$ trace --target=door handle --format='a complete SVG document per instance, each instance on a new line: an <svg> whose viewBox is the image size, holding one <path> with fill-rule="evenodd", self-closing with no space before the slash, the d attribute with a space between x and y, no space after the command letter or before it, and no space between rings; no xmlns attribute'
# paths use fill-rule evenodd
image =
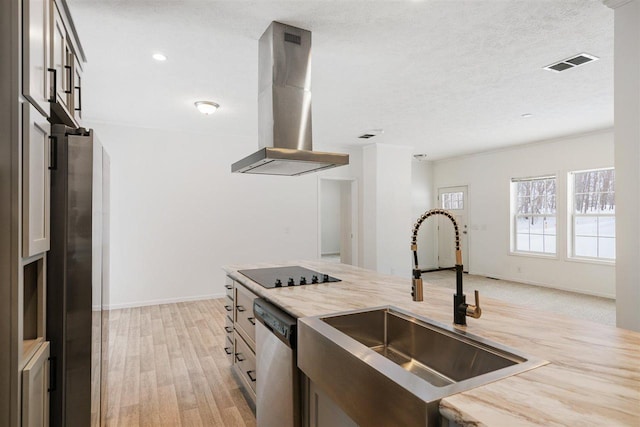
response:
<svg viewBox="0 0 640 427"><path fill-rule="evenodd" d="M252 325L255 325L255 318L253 317L248 317L247 321L248 320Z"/></svg>
<svg viewBox="0 0 640 427"><path fill-rule="evenodd" d="M232 353L231 348L229 347L225 347L224 350L227 355L231 355Z"/></svg>
<svg viewBox="0 0 640 427"><path fill-rule="evenodd" d="M464 232L463 230L463 234L467 234L467 233L466 229Z"/></svg>
<svg viewBox="0 0 640 427"><path fill-rule="evenodd" d="M242 312L246 311L246 308L244 306L238 305L236 307L238 311L238 312Z"/></svg>
<svg viewBox="0 0 640 427"><path fill-rule="evenodd" d="M251 381L254 382L256 381L256 377L253 375L255 375L255 371L251 370L246 372Z"/></svg>
<svg viewBox="0 0 640 427"><path fill-rule="evenodd" d="M236 361L241 362L245 360L245 359L242 355L242 353L236 353L235 356Z"/></svg>
<svg viewBox="0 0 640 427"><path fill-rule="evenodd" d="M226 289L230 290L232 289L232 285L226 284L225 287Z"/></svg>
<svg viewBox="0 0 640 427"><path fill-rule="evenodd" d="M227 333L231 333L233 332L233 328L229 327L230 326L225 326L224 328Z"/></svg>
<svg viewBox="0 0 640 427"><path fill-rule="evenodd" d="M228 305L225 305L224 307L226 311L230 311L229 312L233 310L233 307Z"/></svg>

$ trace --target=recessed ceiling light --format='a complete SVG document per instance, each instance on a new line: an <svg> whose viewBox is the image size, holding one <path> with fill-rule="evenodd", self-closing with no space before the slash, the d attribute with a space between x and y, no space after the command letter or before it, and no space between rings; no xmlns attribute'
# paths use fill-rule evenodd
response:
<svg viewBox="0 0 640 427"><path fill-rule="evenodd" d="M157 61L162 62L167 60L166 54L165 56L164 54L157 52L159 53L154 53L151 57Z"/></svg>
<svg viewBox="0 0 640 427"><path fill-rule="evenodd" d="M524 118L529 118L533 117L533 114L529 113L528 113L521 114L521 117Z"/></svg>
<svg viewBox="0 0 640 427"><path fill-rule="evenodd" d="M215 113L220 106L220 105L214 102L208 101L198 101L194 103L194 104L198 110L202 113L206 115L209 115Z"/></svg>
<svg viewBox="0 0 640 427"><path fill-rule="evenodd" d="M418 161L423 161L427 160L428 157L427 154L423 153L419 154L414 154L413 157Z"/></svg>

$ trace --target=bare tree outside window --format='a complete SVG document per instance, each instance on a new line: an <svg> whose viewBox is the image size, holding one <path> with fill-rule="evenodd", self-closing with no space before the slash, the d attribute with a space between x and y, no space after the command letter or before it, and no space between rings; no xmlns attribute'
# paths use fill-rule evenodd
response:
<svg viewBox="0 0 640 427"><path fill-rule="evenodd" d="M589 258L609 260L615 260L615 169L591 170L571 173L573 188L573 219L572 224L573 232L572 257Z"/></svg>
<svg viewBox="0 0 640 427"><path fill-rule="evenodd" d="M556 254L556 177L541 177L539 178L513 179L511 184L514 188L515 204L515 216L514 220L515 226L515 238L514 247L517 252L529 252L547 254Z"/></svg>

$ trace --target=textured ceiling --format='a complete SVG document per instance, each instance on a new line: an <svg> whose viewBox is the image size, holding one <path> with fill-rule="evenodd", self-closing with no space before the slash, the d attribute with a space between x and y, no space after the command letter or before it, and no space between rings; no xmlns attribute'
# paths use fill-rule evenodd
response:
<svg viewBox="0 0 640 427"><path fill-rule="evenodd" d="M213 142L232 144L239 153L249 154L257 149L257 41L272 19L313 31L312 85L314 149L379 142L415 146L415 153L426 153L434 159L605 128L613 125L613 12L598 0L351 1L147 1L67 0L89 61L85 65L84 104L86 120L211 134ZM545 72L542 67L580 52L596 55L602 60L560 73ZM223 107L212 117L201 116L192 104L201 98L216 101ZM375 128L384 128L384 135L368 140L357 139L358 135ZM169 57L165 63L155 62L150 55L159 50ZM523 120L524 112L534 116Z"/></svg>

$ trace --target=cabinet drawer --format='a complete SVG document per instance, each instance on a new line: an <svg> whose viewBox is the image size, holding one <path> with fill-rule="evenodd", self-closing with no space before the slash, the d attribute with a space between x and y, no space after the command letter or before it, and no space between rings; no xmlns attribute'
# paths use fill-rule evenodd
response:
<svg viewBox="0 0 640 427"><path fill-rule="evenodd" d="M233 321L234 313L234 306L233 302L229 298L225 298L223 305L223 307L225 311L226 316L232 319Z"/></svg>
<svg viewBox="0 0 640 427"><path fill-rule="evenodd" d="M256 386L256 362L255 355L246 342L240 336L236 335L235 338L235 347L234 364L239 375L255 394Z"/></svg>
<svg viewBox="0 0 640 427"><path fill-rule="evenodd" d="M234 280L229 277L226 277L225 285L226 295L233 300L234 296Z"/></svg>
<svg viewBox="0 0 640 427"><path fill-rule="evenodd" d="M233 342L233 335L231 335L231 337L227 336L224 346L224 352L225 352L230 363L231 364L233 364L235 352L235 350Z"/></svg>
<svg viewBox="0 0 640 427"><path fill-rule="evenodd" d="M32 427L49 426L49 359L50 353L49 342L45 342L40 348L23 370L22 375L22 427Z"/></svg>
<svg viewBox="0 0 640 427"><path fill-rule="evenodd" d="M233 341L233 332L234 332L232 319L229 317L225 317L226 320L224 328L225 330L226 336L228 340Z"/></svg>
<svg viewBox="0 0 640 427"><path fill-rule="evenodd" d="M235 285L235 324L236 330L240 330L246 340L251 348L255 350L255 318L253 312L253 301L258 297L242 286L237 284Z"/></svg>

